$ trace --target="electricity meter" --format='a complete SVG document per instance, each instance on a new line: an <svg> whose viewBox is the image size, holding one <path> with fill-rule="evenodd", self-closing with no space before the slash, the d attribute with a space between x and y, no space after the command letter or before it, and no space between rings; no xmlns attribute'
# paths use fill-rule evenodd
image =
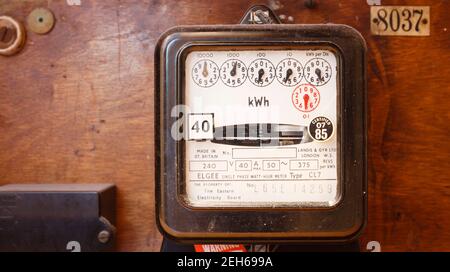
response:
<svg viewBox="0 0 450 272"><path fill-rule="evenodd" d="M156 47L155 60L156 204L158 226L164 235L183 242L338 242L351 240L358 235L365 224L366 212L366 119L365 42L359 33L349 26L332 24L310 25L289 25L277 24L277 19L269 9L255 8L250 10L239 25L176 27L163 34Z"/></svg>

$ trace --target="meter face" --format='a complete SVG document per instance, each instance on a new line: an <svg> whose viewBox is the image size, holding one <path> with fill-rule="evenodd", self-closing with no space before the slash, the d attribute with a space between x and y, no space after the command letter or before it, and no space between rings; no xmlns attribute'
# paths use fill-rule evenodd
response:
<svg viewBox="0 0 450 272"><path fill-rule="evenodd" d="M276 48L266 47L235 49L216 47L210 51L200 47L187 53L184 63L184 103L186 107L186 138L184 152L185 174L181 192L187 205L195 207L329 207L336 205L340 198L339 159L338 142L339 138L338 97L339 59L335 49L324 47L310 47Z"/></svg>

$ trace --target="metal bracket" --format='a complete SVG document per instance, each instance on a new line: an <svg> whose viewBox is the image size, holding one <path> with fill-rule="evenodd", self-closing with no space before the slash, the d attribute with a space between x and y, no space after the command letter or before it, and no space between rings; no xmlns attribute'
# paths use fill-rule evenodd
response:
<svg viewBox="0 0 450 272"><path fill-rule="evenodd" d="M240 21L240 24L281 24L281 20L279 18L274 12L273 10L268 7L264 5L255 5L248 9L245 14Z"/></svg>

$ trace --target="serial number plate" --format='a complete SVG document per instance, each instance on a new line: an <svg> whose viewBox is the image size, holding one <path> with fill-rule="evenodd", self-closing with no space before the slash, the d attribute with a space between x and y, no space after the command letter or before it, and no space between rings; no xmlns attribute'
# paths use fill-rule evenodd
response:
<svg viewBox="0 0 450 272"><path fill-rule="evenodd" d="M370 10L370 17L371 33L375 35L406 36L430 36L430 8L427 6L372 6Z"/></svg>

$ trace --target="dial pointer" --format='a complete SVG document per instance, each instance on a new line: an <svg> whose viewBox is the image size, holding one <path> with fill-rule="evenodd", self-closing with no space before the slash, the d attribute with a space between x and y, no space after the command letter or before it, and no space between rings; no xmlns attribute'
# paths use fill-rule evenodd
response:
<svg viewBox="0 0 450 272"><path fill-rule="evenodd" d="M231 76L235 76L236 75L237 63L238 62L235 62L231 71L230 70L230 74Z"/></svg>
<svg viewBox="0 0 450 272"><path fill-rule="evenodd" d="M262 83L262 78L264 74L265 73L263 69L260 69L258 72L258 83Z"/></svg>
<svg viewBox="0 0 450 272"><path fill-rule="evenodd" d="M284 79L284 83L286 83L288 81L292 74L292 69L288 69L286 72L286 77Z"/></svg>
<svg viewBox="0 0 450 272"><path fill-rule="evenodd" d="M208 76L207 63L205 60L203 67L202 75L205 77L207 77Z"/></svg>
<svg viewBox="0 0 450 272"><path fill-rule="evenodd" d="M324 79L322 75L322 71L318 68L316 68L315 71L315 73L320 81L323 82L324 80Z"/></svg>

